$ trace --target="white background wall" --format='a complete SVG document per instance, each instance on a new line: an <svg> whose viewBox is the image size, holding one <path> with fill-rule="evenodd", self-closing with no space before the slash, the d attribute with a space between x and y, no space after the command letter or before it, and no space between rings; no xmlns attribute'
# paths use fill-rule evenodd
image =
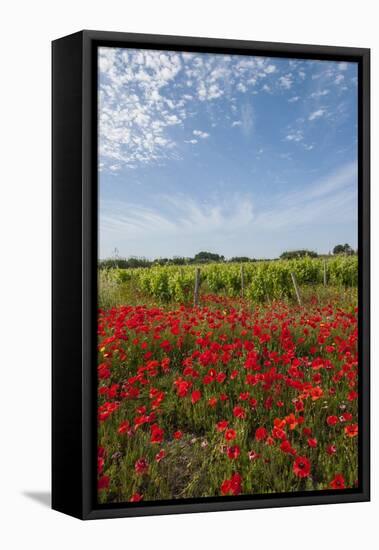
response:
<svg viewBox="0 0 379 550"><path fill-rule="evenodd" d="M264 510L101 521L84 523L52 511L40 501L46 501L50 480L50 40L84 28L123 31L367 47L372 47L372 152L379 150L377 105L379 68L379 38L374 0L342 1L266 0L262 2L235 0L230 1L110 0L14 1L1 4L0 62L0 135L1 145L0 186L1 260L5 263L0 271L0 335L0 462L0 540L7 538L4 549L23 548L72 548L107 549L133 547L146 549L195 548L305 548L309 549L375 547L379 509L377 496L378 438L376 433L379 398L373 363L373 503ZM378 257L376 242L378 223L377 159L373 154L372 165L373 225L373 278L377 275ZM376 329L379 325L378 308L373 308L373 358L377 353ZM377 303L378 287L373 284L373 304Z"/></svg>

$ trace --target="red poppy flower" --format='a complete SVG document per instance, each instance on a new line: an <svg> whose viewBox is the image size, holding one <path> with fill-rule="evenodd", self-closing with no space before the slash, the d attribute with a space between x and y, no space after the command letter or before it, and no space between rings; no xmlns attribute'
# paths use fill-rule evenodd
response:
<svg viewBox="0 0 379 550"><path fill-rule="evenodd" d="M229 459L237 459L240 454L240 448L237 446L232 446L227 448L227 454Z"/></svg>
<svg viewBox="0 0 379 550"><path fill-rule="evenodd" d="M231 441L235 439L236 437L236 431L233 429L229 429L225 431L225 438L227 441Z"/></svg>
<svg viewBox="0 0 379 550"><path fill-rule="evenodd" d="M146 459L145 458L141 458L137 460L135 464L135 469L136 473L141 475L147 472L148 470L148 463Z"/></svg>
<svg viewBox="0 0 379 550"><path fill-rule="evenodd" d="M317 447L317 439L315 438L308 438L307 442L309 447L313 448Z"/></svg>
<svg viewBox="0 0 379 550"><path fill-rule="evenodd" d="M245 401L249 399L249 395L251 395L247 392L243 392L239 394L239 398L240 400Z"/></svg>
<svg viewBox="0 0 379 550"><path fill-rule="evenodd" d="M104 363L103 363L98 366L98 373L99 379L106 379L110 378L111 374L111 372L108 364Z"/></svg>
<svg viewBox="0 0 379 550"><path fill-rule="evenodd" d="M175 379L174 384L175 386L179 397L185 397L188 393L188 392L192 385L192 382L180 378L176 380Z"/></svg>
<svg viewBox="0 0 379 550"><path fill-rule="evenodd" d="M216 379L218 383L222 383L224 382L226 378L226 374L222 372L221 372L217 375Z"/></svg>
<svg viewBox="0 0 379 550"><path fill-rule="evenodd" d="M280 449L285 453L287 453L292 455L296 455L296 450L293 448L288 440L285 440L281 442Z"/></svg>
<svg viewBox="0 0 379 550"><path fill-rule="evenodd" d="M329 455L334 455L337 451L336 445L332 444L330 445L328 445L326 450Z"/></svg>
<svg viewBox="0 0 379 550"><path fill-rule="evenodd" d="M347 436L351 438L357 436L358 434L358 424L352 424L345 427L344 431Z"/></svg>
<svg viewBox="0 0 379 550"><path fill-rule="evenodd" d="M260 427L256 430L255 434L255 438L258 442L259 441L266 439L267 435L267 432L266 428L262 427Z"/></svg>
<svg viewBox="0 0 379 550"><path fill-rule="evenodd" d="M179 430L177 431L173 434L174 439L179 440L182 438L183 434L183 432Z"/></svg>
<svg viewBox="0 0 379 550"><path fill-rule="evenodd" d="M274 427L279 428L284 428L286 424L286 419L275 418L274 421Z"/></svg>
<svg viewBox="0 0 379 550"><path fill-rule="evenodd" d="M98 474L102 473L104 466L105 461L103 457L99 456L98 457L97 470Z"/></svg>
<svg viewBox="0 0 379 550"><path fill-rule="evenodd" d="M283 429L276 427L274 427L272 431L272 436L276 439L285 440L287 436L286 437L286 433Z"/></svg>
<svg viewBox="0 0 379 550"><path fill-rule="evenodd" d="M229 494L236 496L240 494L241 490L241 484L242 480L241 476L237 473L234 473L231 477L231 478L224 481L221 486L221 491L222 495L231 495Z"/></svg>
<svg viewBox="0 0 379 550"><path fill-rule="evenodd" d="M300 456L295 459L293 466L293 470L296 476L303 478L308 477L310 474L310 462L307 458L303 456Z"/></svg>
<svg viewBox="0 0 379 550"><path fill-rule="evenodd" d="M267 410L271 410L271 409L273 405L273 399L270 395L264 402L264 408Z"/></svg>
<svg viewBox="0 0 379 550"><path fill-rule="evenodd" d="M200 400L201 398L201 392L198 390L196 390L192 392L191 396L191 400L193 404L194 404Z"/></svg>
<svg viewBox="0 0 379 550"><path fill-rule="evenodd" d="M349 401L353 401L358 398L358 393L356 391L352 390L353 391L350 391L348 395L348 399Z"/></svg>
<svg viewBox="0 0 379 550"><path fill-rule="evenodd" d="M161 361L161 365L163 372L167 373L169 371L170 359L168 356Z"/></svg>
<svg viewBox="0 0 379 550"><path fill-rule="evenodd" d="M104 457L105 455L105 448L101 446L99 446L98 449L98 457Z"/></svg>
<svg viewBox="0 0 379 550"><path fill-rule="evenodd" d="M164 458L166 454L164 450L162 449L155 455L155 459L157 463L158 463Z"/></svg>
<svg viewBox="0 0 379 550"><path fill-rule="evenodd" d="M160 427L156 424L155 424L151 426L151 440L150 438L151 443L161 443L163 440L164 433L163 429L159 428Z"/></svg>
<svg viewBox="0 0 379 550"><path fill-rule="evenodd" d="M148 416L144 415L137 417L134 420L134 426L136 429L142 425L148 423L149 421L149 420Z"/></svg>
<svg viewBox="0 0 379 550"><path fill-rule="evenodd" d="M248 452L248 457L250 461L252 461L258 459L261 455L257 453L253 450L252 450Z"/></svg>
<svg viewBox="0 0 379 550"><path fill-rule="evenodd" d="M350 413L348 412L346 412L342 414L340 418L340 421L347 422L352 420L353 419L353 415Z"/></svg>
<svg viewBox="0 0 379 550"><path fill-rule="evenodd" d="M120 423L118 430L118 433L121 434L127 433L130 429L130 425L128 421L127 420Z"/></svg>
<svg viewBox="0 0 379 550"><path fill-rule="evenodd" d="M246 413L244 409L243 408L239 406L235 406L233 409L233 414L236 418L240 418L243 419L246 417Z"/></svg>
<svg viewBox="0 0 379 550"><path fill-rule="evenodd" d="M329 426L333 426L337 424L338 422L338 417L334 415L332 415L327 417L326 421Z"/></svg>
<svg viewBox="0 0 379 550"><path fill-rule="evenodd" d="M231 481L228 479L224 481L223 482L221 485L221 491L222 495L226 495L230 494L231 490Z"/></svg>
<svg viewBox="0 0 379 550"><path fill-rule="evenodd" d="M313 388L312 389L310 393L313 402L314 401L320 399L323 395L324 392L323 391L321 387L318 386Z"/></svg>
<svg viewBox="0 0 379 550"><path fill-rule="evenodd" d="M334 478L330 483L329 486L334 489L344 489L345 487L345 482L344 478L342 474L336 474Z"/></svg>
<svg viewBox="0 0 379 550"><path fill-rule="evenodd" d="M173 348L168 340L164 340L160 345L161 348L167 353Z"/></svg>
<svg viewBox="0 0 379 550"><path fill-rule="evenodd" d="M294 401L295 407L296 412L299 412L304 411L304 404L303 400L299 399L297 399Z"/></svg>
<svg viewBox="0 0 379 550"><path fill-rule="evenodd" d="M138 493L134 493L130 499L130 502L139 502L143 500L143 495L142 495Z"/></svg>
<svg viewBox="0 0 379 550"><path fill-rule="evenodd" d="M98 481L98 490L108 489L109 487L110 481L110 477L106 475L103 475Z"/></svg>
<svg viewBox="0 0 379 550"><path fill-rule="evenodd" d="M224 420L220 421L219 421L216 426L216 429L221 432L222 431L226 430L226 429L228 426L228 421Z"/></svg>

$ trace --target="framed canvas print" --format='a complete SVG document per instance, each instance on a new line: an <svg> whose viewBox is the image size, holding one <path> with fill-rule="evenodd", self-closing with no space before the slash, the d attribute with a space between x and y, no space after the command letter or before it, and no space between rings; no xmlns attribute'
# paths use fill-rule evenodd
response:
<svg viewBox="0 0 379 550"><path fill-rule="evenodd" d="M82 519L364 501L369 500L369 161L369 53L367 49L84 31L53 41L53 478L53 508Z"/></svg>

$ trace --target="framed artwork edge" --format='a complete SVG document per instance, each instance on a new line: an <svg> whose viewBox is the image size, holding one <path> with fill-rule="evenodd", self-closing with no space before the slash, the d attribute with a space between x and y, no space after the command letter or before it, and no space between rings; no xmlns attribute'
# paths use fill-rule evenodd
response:
<svg viewBox="0 0 379 550"><path fill-rule="evenodd" d="M138 34L85 30L56 40L52 44L52 336L52 508L81 519L94 519L133 516L252 509L274 507L370 501L370 49L324 46ZM93 367L96 362L96 337L97 194L96 141L97 125L96 82L97 66L96 47L114 44L133 47L288 57L356 61L359 65L358 111L359 115L358 191L359 305L359 335L358 340L360 364L359 387L359 462L360 488L341 491L316 491L300 493L199 499L165 502L127 503L111 506L96 504L95 472L96 442L96 371Z"/></svg>

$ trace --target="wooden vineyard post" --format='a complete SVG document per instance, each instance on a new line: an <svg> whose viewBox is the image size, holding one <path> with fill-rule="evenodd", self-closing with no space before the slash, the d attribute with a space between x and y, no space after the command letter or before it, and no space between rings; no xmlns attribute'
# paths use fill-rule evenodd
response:
<svg viewBox="0 0 379 550"><path fill-rule="evenodd" d="M323 269L323 278L324 286L327 286L327 274L326 265L326 261L324 258Z"/></svg>
<svg viewBox="0 0 379 550"><path fill-rule="evenodd" d="M196 268L195 271L195 277L194 296L194 307L197 306L198 306L199 298L200 277L200 268Z"/></svg>
<svg viewBox="0 0 379 550"><path fill-rule="evenodd" d="M301 307L302 303L301 298L299 290L294 273L292 272L291 271L291 276L292 280L296 295L298 303Z"/></svg>
<svg viewBox="0 0 379 550"><path fill-rule="evenodd" d="M241 275L241 297L244 298L244 269L242 264L241 267L240 271Z"/></svg>

